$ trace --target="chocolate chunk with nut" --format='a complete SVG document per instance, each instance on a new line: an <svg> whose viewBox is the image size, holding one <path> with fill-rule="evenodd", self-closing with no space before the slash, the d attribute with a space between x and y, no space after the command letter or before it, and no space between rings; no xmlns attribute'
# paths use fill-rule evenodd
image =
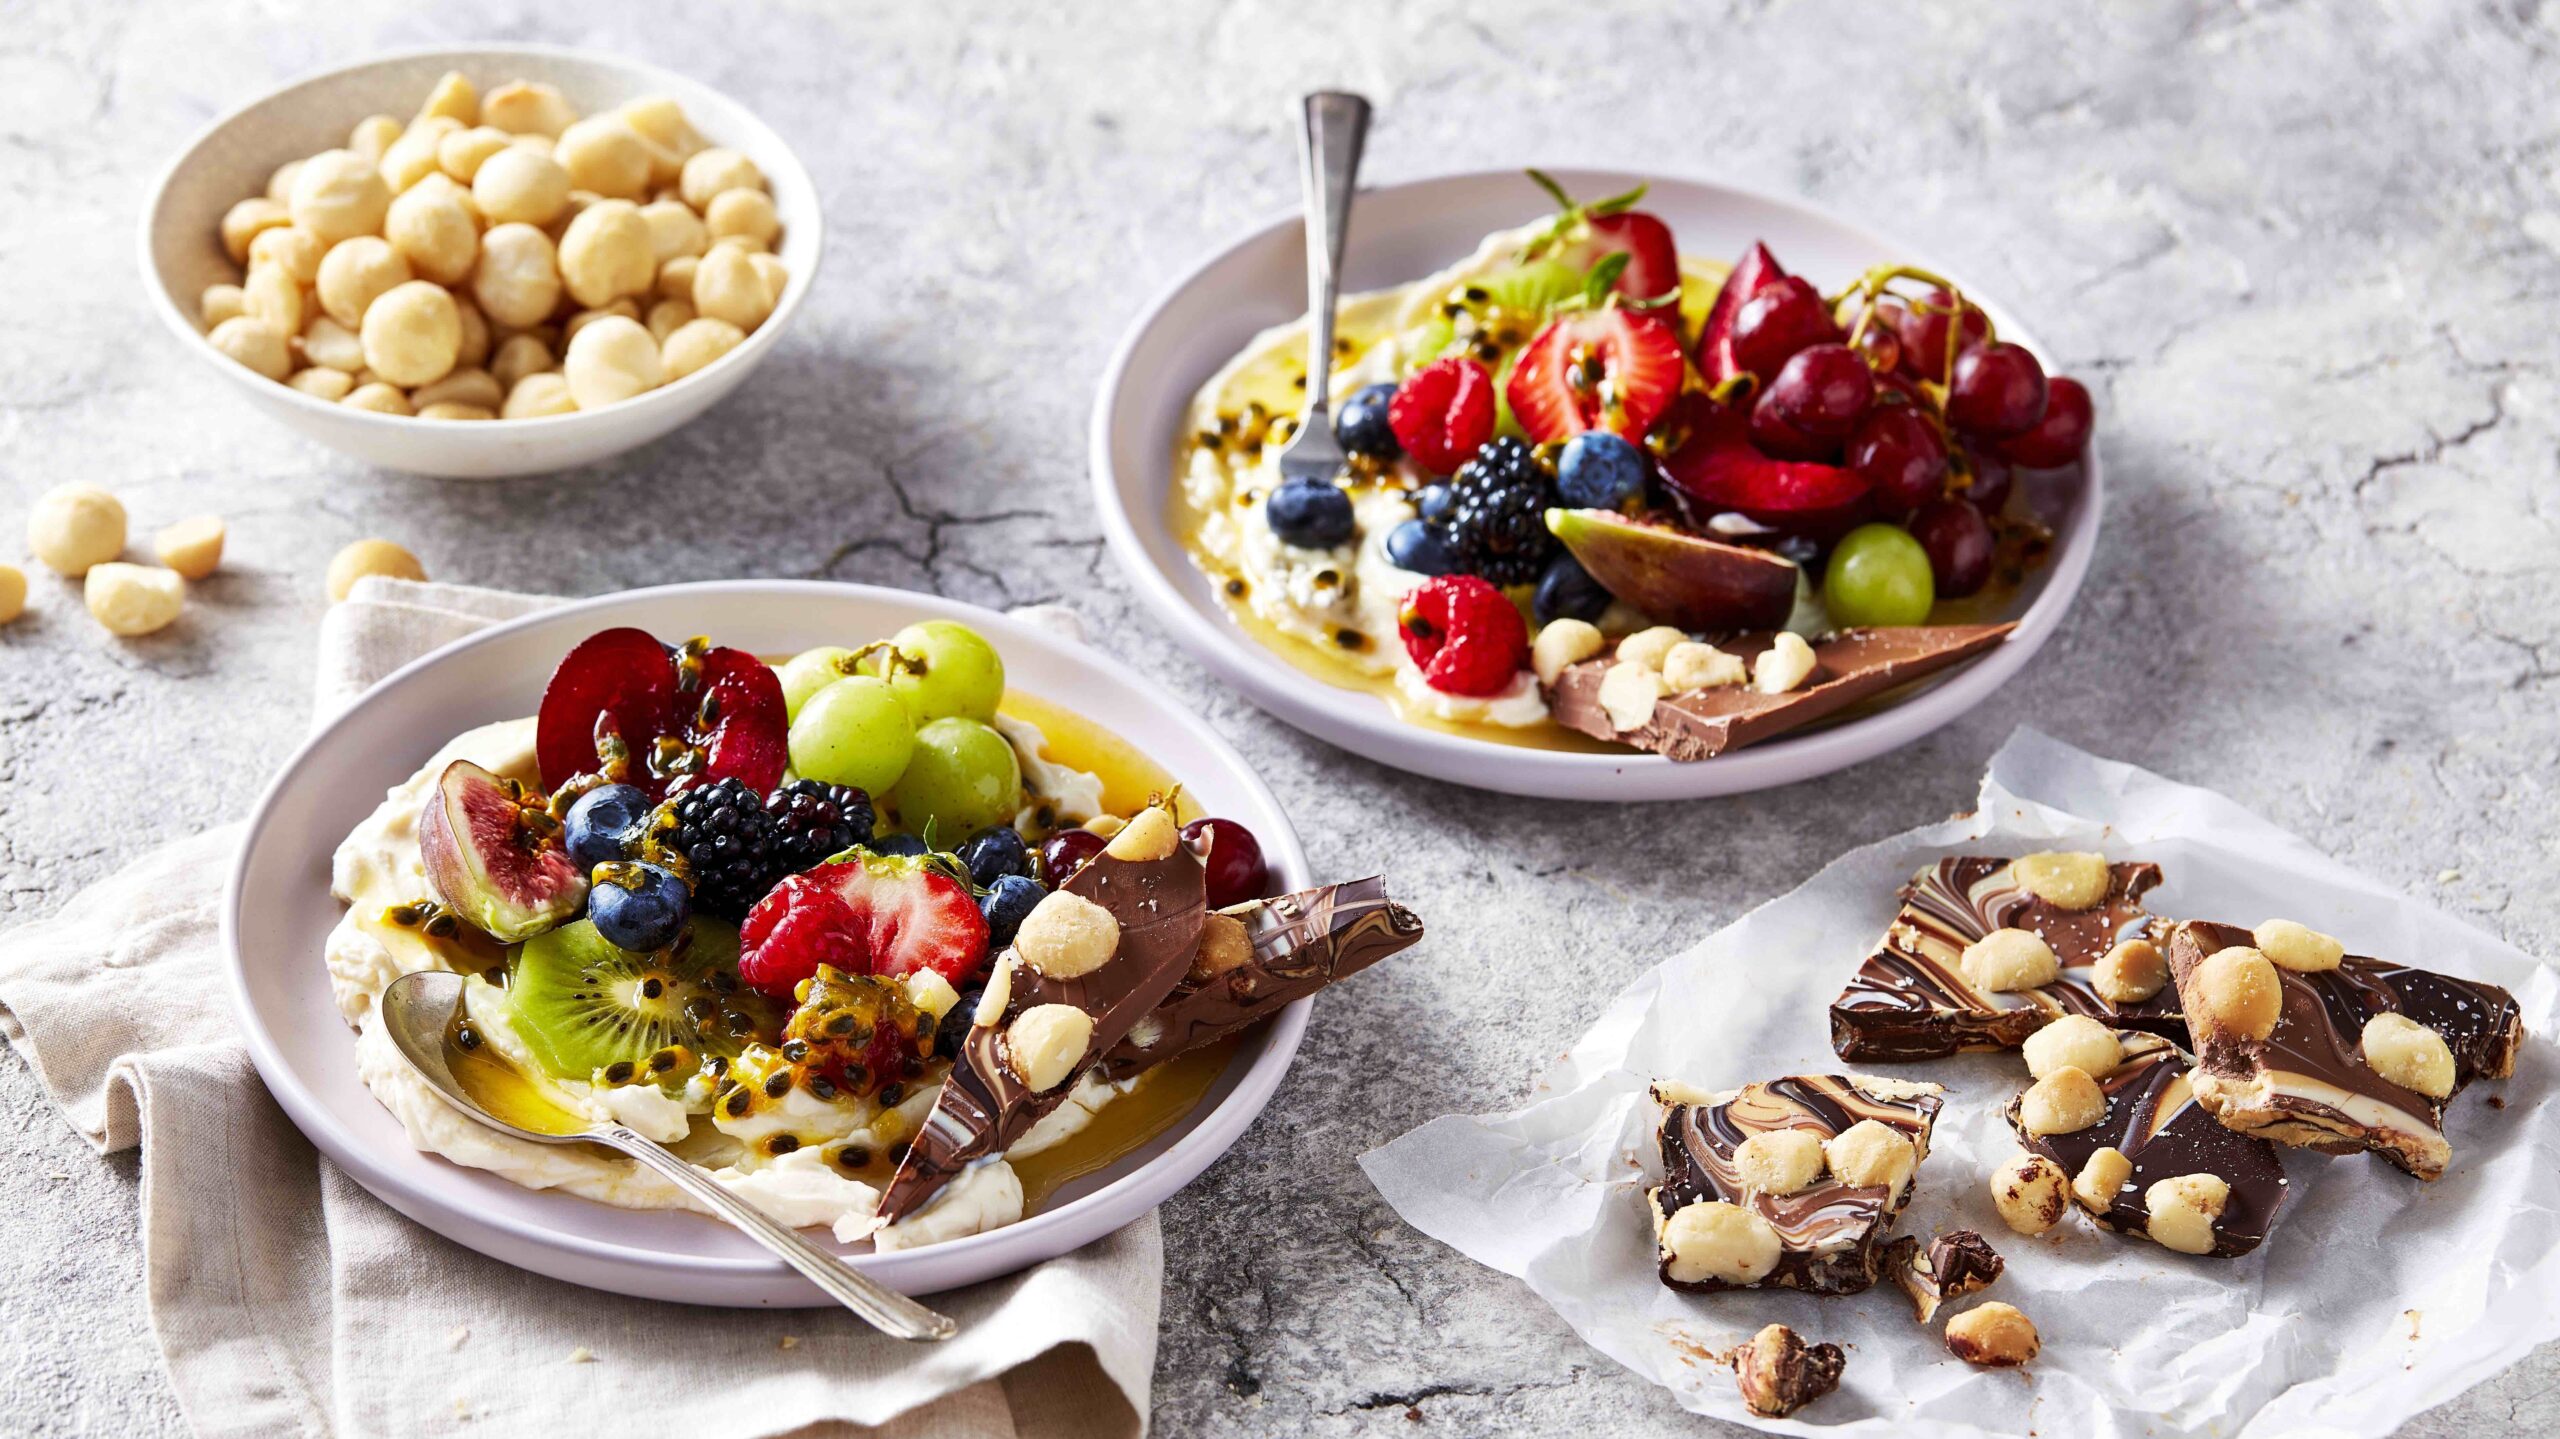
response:
<svg viewBox="0 0 2560 1439"><path fill-rule="evenodd" d="M1931 1324L1942 1305L1986 1288L2004 1272L2005 1261L1977 1231L1956 1229L1936 1236L1924 1248L1918 1238L1907 1236L1894 1241L1890 1251L1891 1273L1913 1303L1916 1321L1924 1326Z"/></svg>
<svg viewBox="0 0 2560 1439"><path fill-rule="evenodd" d="M1845 1367L1845 1355L1838 1344L1827 1342L1808 1346L1793 1330L1782 1324L1769 1324L1733 1354L1738 1386L1745 1404L1754 1414L1770 1418L1785 1417L1837 1389Z"/></svg>

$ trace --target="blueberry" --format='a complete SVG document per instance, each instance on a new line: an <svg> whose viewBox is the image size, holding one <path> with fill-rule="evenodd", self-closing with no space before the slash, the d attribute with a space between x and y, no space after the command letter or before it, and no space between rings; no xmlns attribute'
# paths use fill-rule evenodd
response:
<svg viewBox="0 0 2560 1439"><path fill-rule="evenodd" d="M1595 622L1611 603L1612 597L1570 553L1558 555L1549 565L1537 584L1532 601L1533 616L1542 626L1562 617Z"/></svg>
<svg viewBox="0 0 2560 1439"><path fill-rule="evenodd" d="M981 911L989 927L989 947L998 950L1011 943L1022 922L1047 892L1040 884L1024 875L1009 874L998 877L980 900Z"/></svg>
<svg viewBox="0 0 2560 1439"><path fill-rule="evenodd" d="M1438 576L1457 572L1459 559L1447 533L1442 527L1416 519L1405 521L1390 533L1386 542L1386 552L1392 563L1403 569L1428 576Z"/></svg>
<svg viewBox="0 0 2560 1439"><path fill-rule="evenodd" d="M564 824L564 841L568 855L584 869L626 857L633 833L654 807L644 792L631 785L607 784L586 792L571 806Z"/></svg>
<svg viewBox="0 0 2560 1439"><path fill-rule="evenodd" d="M1389 408L1397 387L1391 383L1380 383L1365 387L1344 400L1333 418L1334 435L1345 452L1368 455L1381 459L1394 459L1402 451L1390 424Z"/></svg>
<svg viewBox="0 0 2560 1439"><path fill-rule="evenodd" d="M901 833L874 836L865 846L873 853L886 856L921 856L930 852L922 839L912 835Z"/></svg>
<svg viewBox="0 0 2560 1439"><path fill-rule="evenodd" d="M1445 482L1424 486L1418 493L1415 501L1420 519L1435 524L1445 524L1455 511L1455 489Z"/></svg>
<svg viewBox="0 0 2560 1439"><path fill-rule="evenodd" d="M1285 543L1296 547L1318 549L1335 547L1351 537L1354 529L1353 507L1348 496L1335 484L1321 481L1290 480L1272 491L1265 505L1272 531Z"/></svg>
<svg viewBox="0 0 2560 1439"><path fill-rule="evenodd" d="M656 951L672 944L690 912L689 892L685 883L662 867L636 862L607 872L615 877L598 876L590 893L588 915L600 936L621 949L638 952Z"/></svg>
<svg viewBox="0 0 2560 1439"><path fill-rule="evenodd" d="M1654 467L1639 446L1612 432L1597 429L1577 435L1566 444L1558 461L1557 482L1559 494L1568 505L1580 508L1616 510L1640 495Z"/></svg>
<svg viewBox="0 0 2560 1439"><path fill-rule="evenodd" d="M999 825L978 832L960 846L955 853L967 869L974 884L983 888L992 888L1001 876L1027 876L1031 873L1031 859L1028 847L1018 832L1009 826Z"/></svg>

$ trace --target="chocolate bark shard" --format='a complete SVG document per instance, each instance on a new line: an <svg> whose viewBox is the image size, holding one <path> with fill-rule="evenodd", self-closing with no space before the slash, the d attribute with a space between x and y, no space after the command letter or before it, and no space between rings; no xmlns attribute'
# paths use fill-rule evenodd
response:
<svg viewBox="0 0 2560 1439"><path fill-rule="evenodd" d="M1845 1367L1845 1355L1837 1343L1806 1344L1793 1330L1782 1324L1769 1324L1733 1354L1738 1387L1746 1406L1758 1416L1776 1418L1787 1416L1837 1389Z"/></svg>
<svg viewBox="0 0 2560 1439"><path fill-rule="evenodd" d="M1841 711L1852 704L1979 655L2003 642L2014 624L1859 629L1836 632L1811 642L1817 667L1799 688L1767 695L1748 685L1708 688L1664 697L1655 703L1650 720L1632 730L1621 731L1600 701L1601 681L1615 660L1605 657L1566 667L1546 692L1554 719L1572 729L1686 762L1706 759L1798 728ZM1716 640L1717 647L1750 662L1774 643L1775 632L1755 632Z"/></svg>
<svg viewBox="0 0 2560 1439"><path fill-rule="evenodd" d="M1423 937L1423 923L1410 911L1388 898L1382 878L1373 877L1250 902L1218 913L1240 923L1245 947L1242 962L1224 968L1196 961L1169 995L1101 1060L1104 1078L1120 1081L1173 1056L1213 1043L1270 1015L1294 1001L1413 945ZM1203 958L1209 953L1208 935L1203 931Z"/></svg>
<svg viewBox="0 0 2560 1439"><path fill-rule="evenodd" d="M1044 976L1009 950L995 962L1008 973L990 983L1006 985L1004 1004L992 1024L972 1024L935 1105L893 1175L879 1209L891 1223L914 1211L970 1163L1000 1155L1067 1096L1077 1073L1116 1044L1180 982L1196 951L1206 909L1204 864L1188 847L1177 846L1173 854L1161 860L1129 860L1103 852L1085 863L1060 887L1107 910L1118 923L1118 946L1109 961L1071 980ZM1092 1017L1092 1034L1083 1058L1070 1069L1068 1079L1043 1092L1030 1089L1009 1064L1004 1037L1013 1020L1029 1009L1046 1004L1070 1005Z"/></svg>
<svg viewBox="0 0 2560 1439"><path fill-rule="evenodd" d="M2333 971L2305 973L2276 967L2282 1001L2275 1029L2263 1040L2246 1039L2210 1021L2192 989L2195 972L2207 957L2225 948L2255 944L2251 930L2207 921L2169 925L2165 947L2174 980L2189 1006L2198 1064L2191 1079L2196 1099L2230 1128L2282 1143L2344 1154L2371 1149L2422 1180L2439 1178L2451 1154L2441 1126L2445 1102L2392 1083L2364 1063L2363 1026L2378 1013L2397 1012L2443 1036L2455 1060L2454 1094L2475 1080L2510 1075L2523 1033L2519 1008L2506 989L2352 954Z"/></svg>
<svg viewBox="0 0 2560 1439"><path fill-rule="evenodd" d="M1757 1287L1792 1288L1818 1294L1854 1294L1873 1286L1882 1271L1888 1234L1909 1199L1917 1180L1906 1181L1897 1193L1883 1185L1853 1186L1827 1175L1793 1194L1771 1194L1747 1187L1736 1170L1736 1151L1752 1134L1799 1127L1828 1140L1863 1120L1874 1119L1902 1133L1923 1161L1944 1090L1937 1084L1853 1075L1787 1076L1711 1096L1668 1082L1657 1082L1652 1093L1666 1107L1658 1138L1665 1183L1649 1191L1658 1227L1688 1204L1721 1201L1754 1211L1775 1230L1782 1248L1776 1269L1754 1284L1674 1280L1668 1252L1657 1252L1663 1283L1694 1293Z"/></svg>
<svg viewBox="0 0 2560 1439"><path fill-rule="evenodd" d="M1932 1323L1941 1305L1987 1288L2005 1270L2005 1261L1977 1231L1957 1229L1931 1238L1925 1249L1915 1236L1893 1239L1887 1250L1887 1268L1913 1303L1917 1322L1924 1326Z"/></svg>
<svg viewBox="0 0 2560 1439"><path fill-rule="evenodd" d="M2075 1193L2074 1198L2101 1226L2126 1235L2148 1237L2147 1193L2152 1184L2184 1174L2207 1173L2223 1179L2230 1193L2215 1225L2212 1257L2233 1258L2250 1252L2265 1238L2290 1191L2278 1154L2269 1142L2226 1127L2196 1100L2190 1085L2188 1056L2167 1040L2154 1035L2118 1031L2126 1057L2116 1070L2098 1079L2107 1104L2103 1119L2089 1128L2069 1133L2030 1135L2020 1121L2021 1098L2010 1099L2003 1113L2023 1146L2050 1159L2075 1180L2096 1150L2112 1146L2132 1165L2131 1175L2103 1209L2093 1209Z"/></svg>
<svg viewBox="0 0 2560 1439"><path fill-rule="evenodd" d="M2113 863L2107 896L2089 910L2066 910L2023 891L2007 857L1947 857L1923 868L1902 888L1902 910L1830 1011L1834 1049L1843 1059L1862 1062L1940 1058L1962 1051L2013 1048L2054 1018L2080 1012L2110 1024L2184 1040L2185 1024L2174 992L2166 989L2149 1000L2118 1007L2093 988L2094 967L2118 942L2148 933L2156 924L2141 898L2161 881L2160 869L2149 863ZM1995 994L1967 981L1960 960L1963 949L1997 929L2015 927L2035 932L2053 949L2062 971L2053 985Z"/></svg>

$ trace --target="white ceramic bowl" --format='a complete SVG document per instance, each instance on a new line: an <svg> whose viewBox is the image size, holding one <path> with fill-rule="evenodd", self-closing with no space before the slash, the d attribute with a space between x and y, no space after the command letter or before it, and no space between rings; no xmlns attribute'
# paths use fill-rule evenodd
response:
<svg viewBox="0 0 2560 1439"><path fill-rule="evenodd" d="M2027 581L2009 610L2020 626L2001 648L1868 714L1700 762L1678 764L1647 753L1591 754L1523 748L1426 729L1400 721L1382 698L1317 681L1240 631L1171 531L1167 517L1175 439L1196 390L1261 331L1305 314L1302 221L1290 213L1235 241L1171 284L1130 327L1107 369L1091 420L1090 467L1107 540L1151 608L1196 659L1272 714L1327 741L1384 764L1474 787L1550 798L1623 801L1703 797L1756 790L1832 772L1909 743L1969 709L2015 676L2056 628L2086 575L2098 531L2103 478L2093 449L2082 491L2064 518L2050 562ZM1711 183L1623 172L1560 168L1550 172L1575 196L1606 196L1649 182L1644 207L1669 223L1684 254L1728 258L1763 239L1789 268L1828 288L1885 261L1933 267L1910 250L1800 202ZM1353 213L1345 266L1345 293L1411 282L1471 253L1484 236L1548 213L1553 205L1519 170L1445 176L1361 192ZM2004 338L2037 347L2010 311L1977 295Z"/></svg>
<svg viewBox="0 0 2560 1439"><path fill-rule="evenodd" d="M302 747L259 801L226 895L223 925L235 1006L254 1060L272 1094L311 1140L364 1186L409 1217L458 1242L526 1269L597 1288L670 1301L728 1305L815 1305L830 1302L751 1241L717 1221L688 1213L632 1211L531 1188L419 1152L357 1077L353 1033L337 1014L322 958L325 939L343 909L328 893L331 854L345 835L449 737L483 723L532 713L556 660L597 629L632 624L667 638L699 634L765 654L886 634L924 617L958 617L997 642L1014 688L1065 704L1101 722L1173 773L1206 811L1239 819L1260 838L1277 886L1310 884L1305 855L1281 807L1240 756L1167 692L1094 649L991 612L917 593L830 583L749 580L640 590L564 606L493 628L428 655L388 677ZM1288 1068L1307 1024L1303 1000L1251 1036L1192 1114L1116 1165L1066 1185L1045 1209L1006 1229L882 1256L857 1247L850 1262L907 1293L931 1293L1002 1275L1081 1246L1144 1215L1226 1151L1257 1116Z"/></svg>
<svg viewBox="0 0 2560 1439"><path fill-rule="evenodd" d="M591 463L657 439L690 420L735 388L773 348L815 281L822 247L820 202L813 180L779 136L740 104L704 85L666 70L595 53L528 45L404 51L298 80L215 121L188 144L164 174L142 218L139 259L152 305L185 346L265 413L313 440L381 468L457 478L484 479L555 471ZM218 221L235 201L263 193L272 170L286 161L344 145L353 124L371 114L412 115L447 70L461 70L484 93L515 78L552 84L583 114L597 113L640 95L669 94L708 141L746 154L766 175L783 229L778 255L791 275L774 313L731 353L682 380L605 409L537 419L458 422L385 415L324 401L263 378L214 351L195 322L204 287L240 278L219 245Z"/></svg>

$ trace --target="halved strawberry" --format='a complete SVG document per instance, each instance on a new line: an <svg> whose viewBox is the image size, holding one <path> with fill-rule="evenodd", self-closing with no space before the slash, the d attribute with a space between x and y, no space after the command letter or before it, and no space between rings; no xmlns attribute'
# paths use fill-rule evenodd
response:
<svg viewBox="0 0 2560 1439"><path fill-rule="evenodd" d="M822 963L853 974L899 977L929 967L958 987L972 978L986 962L989 930L967 886L926 857L865 854L858 860L828 863L786 878L752 908L741 927L740 975L752 989L787 1002Z"/></svg>
<svg viewBox="0 0 2560 1439"><path fill-rule="evenodd" d="M1724 382L1740 371L1731 352L1732 323L1744 303L1768 283L1788 275L1764 244L1755 242L1733 267L1717 295L1702 326L1695 353L1699 371L1711 388Z"/></svg>
<svg viewBox="0 0 2560 1439"><path fill-rule="evenodd" d="M1702 530L1719 513L1739 513L1756 522L1792 533L1824 537L1844 532L1868 513L1871 486L1852 470L1828 464L1772 459L1750 441L1747 418L1739 406L1717 404L1701 393L1684 396L1670 423L1686 429L1686 438L1661 463L1669 494L1692 528Z"/></svg>
<svg viewBox="0 0 2560 1439"><path fill-rule="evenodd" d="M556 789L572 777L599 769L607 741L617 739L630 764L623 778L657 798L673 788L732 776L761 794L777 785L787 763L787 716L779 680L769 666L740 649L700 647L694 663L640 629L625 627L598 632L574 647L555 669L544 692L537 723L537 758L545 788Z"/></svg>
<svg viewBox="0 0 2560 1439"><path fill-rule="evenodd" d="M1643 437L1680 392L1686 364L1675 330L1659 318L1614 307L1557 317L1520 353L1505 392L1513 414L1533 441L1560 441L1588 430L1606 428L1634 441Z"/></svg>
<svg viewBox="0 0 2560 1439"><path fill-rule="evenodd" d="M1670 229L1659 217L1632 208L1646 192L1641 184L1625 194L1586 204L1578 203L1550 177L1533 169L1528 174L1559 203L1560 211L1548 234L1529 247L1531 259L1551 256L1581 273L1615 254L1629 257L1610 287L1625 308L1660 312L1676 320L1681 278L1676 244Z"/></svg>

